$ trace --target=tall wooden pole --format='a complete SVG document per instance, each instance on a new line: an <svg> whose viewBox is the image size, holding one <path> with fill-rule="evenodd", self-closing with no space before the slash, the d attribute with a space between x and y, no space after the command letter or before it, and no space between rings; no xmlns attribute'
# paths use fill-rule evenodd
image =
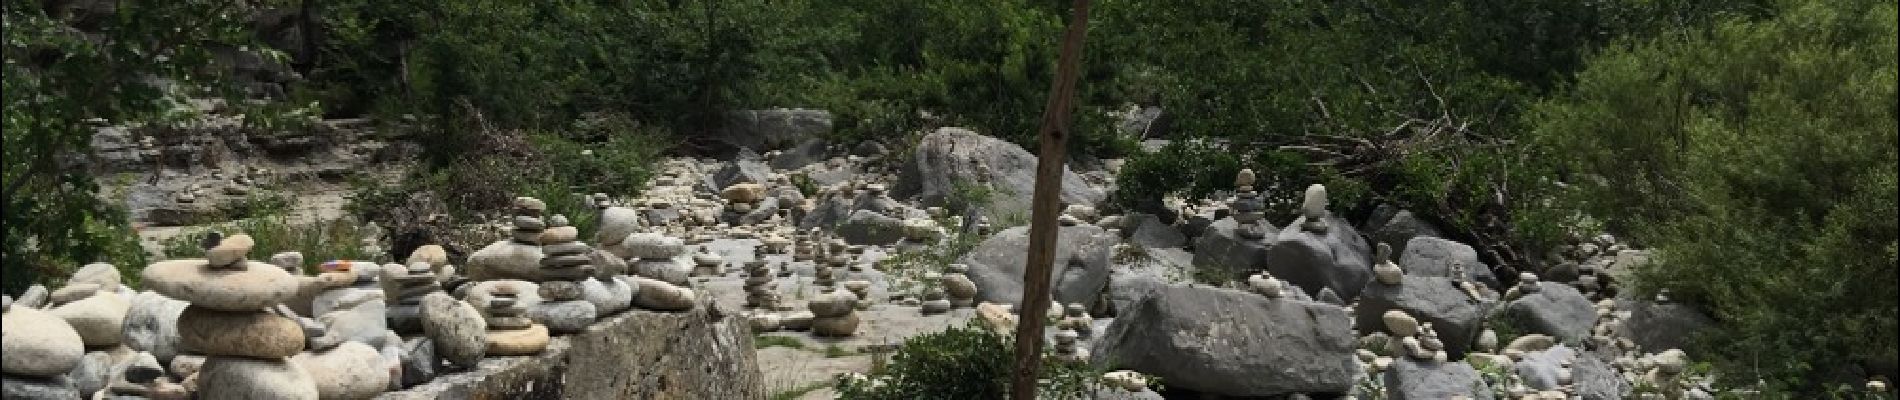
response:
<svg viewBox="0 0 1900 400"><path fill-rule="evenodd" d="M1088 17L1090 0L1073 0L1071 20L1062 39L1057 69L1048 98L1039 130L1039 153L1033 197L1028 253L1015 344L1015 366L1011 393L1014 400L1035 399L1042 345L1043 320L1049 306L1051 273L1058 230L1057 219L1059 208L1067 138L1070 134L1071 110Z"/></svg>

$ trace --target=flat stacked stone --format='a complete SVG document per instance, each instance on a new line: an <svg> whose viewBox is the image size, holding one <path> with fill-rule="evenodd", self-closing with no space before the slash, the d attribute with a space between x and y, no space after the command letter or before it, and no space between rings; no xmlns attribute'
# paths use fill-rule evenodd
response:
<svg viewBox="0 0 1900 400"><path fill-rule="evenodd" d="M622 245L632 260L632 269L636 275L676 285L686 285L692 270L691 262L680 259L686 252L685 244L679 239L655 233L637 233L629 236Z"/></svg>
<svg viewBox="0 0 1900 400"><path fill-rule="evenodd" d="M431 265L426 262L412 262L406 267L385 264L382 271L382 280L385 292L384 300L387 306L385 314L388 328L400 334L407 335L421 333L423 329L420 314L421 301L427 294L444 291L436 276L431 270Z"/></svg>
<svg viewBox="0 0 1900 400"><path fill-rule="evenodd" d="M545 248L549 256L542 259L542 276L544 280L540 283L539 292L544 301L535 308L532 314L535 321L544 325L554 334L569 334L581 332L599 316L598 310L594 304L585 300L581 281L592 278L591 259L586 255L587 247L583 244L566 242L559 245Z"/></svg>
<svg viewBox="0 0 1900 400"><path fill-rule="evenodd" d="M179 346L185 352L208 356L196 379L200 398L250 398L317 399L319 395L315 384L304 370L285 359L299 353L306 345L305 328L295 321L265 309L288 310L278 305L297 294L298 279L276 266L246 259L254 243L248 235L236 235L224 239L207 251L207 259L189 259L165 261L149 265L142 274L145 286L164 295L191 303L178 318Z"/></svg>
<svg viewBox="0 0 1900 400"><path fill-rule="evenodd" d="M1057 359L1065 362L1074 363L1086 363L1089 359L1089 353L1087 349L1077 345L1081 336L1077 331L1070 329L1064 328L1057 331L1053 334L1054 349Z"/></svg>
<svg viewBox="0 0 1900 400"><path fill-rule="evenodd" d="M711 253L707 247L702 246L692 257L695 266L691 274L693 276L715 277L724 275L724 266L725 262L724 257Z"/></svg>
<svg viewBox="0 0 1900 400"><path fill-rule="evenodd" d="M512 287L501 287L495 290L487 305L487 316L486 354L496 356L521 356L537 354L546 348L550 340L549 328L524 315L527 310L518 303L518 295Z"/></svg>
<svg viewBox="0 0 1900 400"><path fill-rule="evenodd" d="M969 266L962 264L950 264L947 268L947 272L941 278L940 284L946 293L953 308L966 308L974 306L978 289L975 283L967 275Z"/></svg>
<svg viewBox="0 0 1900 400"><path fill-rule="evenodd" d="M829 337L846 337L855 335L856 330L861 321L854 304L859 300L858 296L844 289L840 289L822 295L808 303L808 307L813 316L811 324L811 329L814 335Z"/></svg>
<svg viewBox="0 0 1900 400"><path fill-rule="evenodd" d="M769 266L765 260L754 260L746 262L744 266L747 276L744 282L744 289L747 294L746 303L747 307L757 309L777 309L780 300L776 287L776 283Z"/></svg>
<svg viewBox="0 0 1900 400"><path fill-rule="evenodd" d="M932 315L945 313L951 310L953 306L941 284L928 286L922 296L923 298L920 304L922 314L927 315ZM942 275L935 272L928 272L923 277L924 282L942 282Z"/></svg>

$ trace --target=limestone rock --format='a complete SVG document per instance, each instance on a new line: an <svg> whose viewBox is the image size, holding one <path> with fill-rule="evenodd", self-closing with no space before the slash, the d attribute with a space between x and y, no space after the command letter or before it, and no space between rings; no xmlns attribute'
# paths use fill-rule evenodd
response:
<svg viewBox="0 0 1900 400"><path fill-rule="evenodd" d="M1324 223L1327 227L1322 234L1299 228L1309 223L1305 216L1290 223L1289 228L1280 232L1275 243L1266 253L1265 270L1301 288L1309 295L1316 295L1321 287L1331 288L1341 297L1349 301L1356 299L1360 292L1371 279L1372 251L1366 241L1345 221L1336 217L1327 217Z"/></svg>
<svg viewBox="0 0 1900 400"><path fill-rule="evenodd" d="M439 245L433 244L421 246L412 251L405 264L413 264L419 262L427 263L433 268L438 268L448 265L449 259L446 249Z"/></svg>
<svg viewBox="0 0 1900 400"><path fill-rule="evenodd" d="M1505 303L1500 309L1504 318L1515 318L1527 332L1548 334L1563 342L1580 341L1588 336L1598 317L1594 306L1582 293L1567 285L1540 281L1538 291Z"/></svg>
<svg viewBox="0 0 1900 400"><path fill-rule="evenodd" d="M1195 241L1192 265L1196 268L1217 268L1232 276L1242 276L1249 272L1264 269L1267 258L1267 251L1277 237L1278 229L1263 221L1258 222L1252 229L1261 230L1265 235L1265 239L1247 239L1235 231L1241 227L1233 218L1224 218L1210 223L1202 234Z"/></svg>
<svg viewBox="0 0 1900 400"><path fill-rule="evenodd" d="M490 330L486 337L486 353L490 356L520 356L537 354L547 347L551 338L548 328L544 325L535 324L526 329L510 330Z"/></svg>
<svg viewBox="0 0 1900 400"><path fill-rule="evenodd" d="M421 313L424 330L435 346L435 354L457 366L470 367L482 359L486 346L485 334L486 323L481 314L473 307L468 304L438 292L425 296L421 305Z"/></svg>
<svg viewBox="0 0 1900 400"><path fill-rule="evenodd" d="M539 246L523 244L507 240L500 240L480 249L470 255L467 262L466 273L470 279L480 281L503 279L539 280L539 261L544 256Z"/></svg>
<svg viewBox="0 0 1900 400"><path fill-rule="evenodd" d="M1169 386L1228 396L1274 396L1297 392L1323 392L1342 393L1351 387L1357 370L1349 319L1344 308L1321 303L1284 299L1275 300L1236 290L1189 286L1164 286L1119 315L1095 342L1092 361L1097 366L1115 365L1160 378Z"/></svg>
<svg viewBox="0 0 1900 400"><path fill-rule="evenodd" d="M891 190L894 197L918 196L926 205L941 205L957 191L958 185L980 184L985 183L998 192L988 210L993 215L1005 215L1020 212L1026 215L1035 180L1036 158L1034 154L1012 143L976 133L964 128L941 128L922 137L912 154L899 156L905 158L897 185ZM1102 191L1089 185L1081 176L1065 167L1062 176L1062 201L1071 204L1094 205L1106 198Z"/></svg>
<svg viewBox="0 0 1900 400"><path fill-rule="evenodd" d="M62 319L44 311L16 305L0 316L0 371L8 376L45 377L61 375L77 366L85 352L83 341L78 333Z"/></svg>
<svg viewBox="0 0 1900 400"><path fill-rule="evenodd" d="M293 356L303 349L306 340L302 326L293 320L262 311L238 312L213 310L192 304L183 311L178 319L179 345L182 351L203 355L266 358L279 358Z"/></svg>
<svg viewBox="0 0 1900 400"><path fill-rule="evenodd" d="M248 399L316 400L320 398L316 384L307 371L286 360L236 357L212 357L207 359L197 376L198 398L207 400Z"/></svg>
<svg viewBox="0 0 1900 400"><path fill-rule="evenodd" d="M215 246L206 250L206 258L211 266L225 266L246 260L248 254L255 245L255 241L248 234L239 234L224 238Z"/></svg>
<svg viewBox="0 0 1900 400"><path fill-rule="evenodd" d="M1059 228L1050 288L1056 302L1092 304L1107 284L1110 271L1110 249L1119 240L1102 228L1084 225ZM1010 304L1019 304L1027 255L1028 227L1015 227L992 235L957 261L969 267L968 277L978 288L976 300Z"/></svg>
<svg viewBox="0 0 1900 400"><path fill-rule="evenodd" d="M593 304L599 315L611 315L625 310L631 306L638 288L618 279L611 279L601 280L593 278L589 278L580 282L584 299Z"/></svg>
<svg viewBox="0 0 1900 400"><path fill-rule="evenodd" d="M356 342L345 342L335 347L324 351L300 353L289 359L290 363L308 373L321 399L366 399L372 397L388 388L391 376L380 353L369 345Z"/></svg>
<svg viewBox="0 0 1900 400"><path fill-rule="evenodd" d="M1356 310L1358 314L1355 320L1361 333L1383 330L1378 316L1389 311L1402 311L1425 323L1431 323L1445 343L1445 349L1453 359L1461 357L1482 330L1485 318L1497 303L1473 299L1458 288L1448 278L1405 275L1400 285L1368 284L1360 296Z"/></svg>
<svg viewBox="0 0 1900 400"><path fill-rule="evenodd" d="M1476 250L1467 245L1438 237L1421 236L1413 238L1407 243L1396 262L1410 275L1452 278L1453 264L1462 264L1465 272L1464 280L1480 282L1494 289L1502 288L1501 284L1487 265L1480 261Z"/></svg>
<svg viewBox="0 0 1900 400"><path fill-rule="evenodd" d="M236 311L255 311L289 301L300 290L297 278L273 265L257 262L246 262L243 269L235 270L212 269L205 260L191 259L161 261L150 265L142 273L142 285L170 298L189 302L196 306L215 310Z"/></svg>

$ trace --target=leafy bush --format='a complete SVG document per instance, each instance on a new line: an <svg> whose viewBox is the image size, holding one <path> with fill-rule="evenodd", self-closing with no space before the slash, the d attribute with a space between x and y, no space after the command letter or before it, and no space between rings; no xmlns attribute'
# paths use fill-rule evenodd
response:
<svg viewBox="0 0 1900 400"><path fill-rule="evenodd" d="M963 327L912 337L906 341L883 367L863 379L843 379L837 389L839 397L845 399L991 399L1007 397L1014 366L1014 344L1011 338L980 327ZM1039 398L1081 399L1090 397L1089 389L1097 383L1101 373L1080 365L1070 364L1045 356L1040 372Z"/></svg>
<svg viewBox="0 0 1900 400"><path fill-rule="evenodd" d="M1593 59L1569 94L1534 109L1535 137L1574 174L1578 194L1589 211L1659 250L1658 262L1638 272L1638 288L1645 293L1667 288L1678 298L1709 307L1724 323L1697 353L1718 356L1726 377L1749 384L1760 378L1787 389L1813 390L1841 367L1857 363L1890 374L1897 358L1900 263L1900 227L1896 227L1897 120L1895 4L1876 1L1791 1L1777 17L1764 21L1725 21L1706 32L1693 31L1618 46Z"/></svg>

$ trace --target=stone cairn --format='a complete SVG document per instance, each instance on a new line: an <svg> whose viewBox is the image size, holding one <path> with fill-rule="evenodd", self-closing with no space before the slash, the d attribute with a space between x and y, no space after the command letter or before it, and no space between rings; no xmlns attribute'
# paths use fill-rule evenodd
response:
<svg viewBox="0 0 1900 400"><path fill-rule="evenodd" d="M400 334L415 334L423 332L420 316L420 306L422 298L430 293L443 290L427 262L415 262L406 267L384 266L382 280L385 292L384 300L388 306L385 312L388 327Z"/></svg>
<svg viewBox="0 0 1900 400"><path fill-rule="evenodd" d="M692 276L709 277L714 277L723 276L725 272L725 258L717 254L711 253L707 247L701 246L696 253L692 256L695 266L691 274Z"/></svg>
<svg viewBox="0 0 1900 400"><path fill-rule="evenodd" d="M1376 257L1376 263L1373 268L1373 273L1375 280L1384 285L1398 285L1402 284L1404 276L1404 272L1392 259L1392 249L1389 244L1381 242L1377 244Z"/></svg>
<svg viewBox="0 0 1900 400"><path fill-rule="evenodd" d="M811 328L814 335L829 337L846 337L855 335L856 330L861 321L855 306L859 298L848 290L840 289L821 295L808 303L808 307L813 316Z"/></svg>
<svg viewBox="0 0 1900 400"><path fill-rule="evenodd" d="M1237 192L1236 197L1228 206L1234 211L1233 217L1238 225L1236 229L1236 234L1241 237L1249 239L1263 239L1266 233L1259 223L1264 217L1264 204L1254 186L1257 178L1255 172L1250 169L1242 169L1236 179Z"/></svg>
<svg viewBox="0 0 1900 400"><path fill-rule="evenodd" d="M486 354L496 356L521 356L537 354L546 348L550 340L550 333L547 326L537 323L525 315L526 309L519 304L518 293L514 287L505 285L496 287L486 306L487 314Z"/></svg>
<svg viewBox="0 0 1900 400"><path fill-rule="evenodd" d="M1323 235L1330 229L1326 219L1329 215L1327 193L1325 185L1313 184L1306 189L1301 207L1301 211L1304 221L1300 227L1304 231Z"/></svg>
<svg viewBox="0 0 1900 400"><path fill-rule="evenodd" d="M586 301L581 283L594 275L590 247L577 241L578 233L574 227L567 226L565 217L557 215L551 218L554 227L541 232L537 237L537 242L543 244L544 257L540 261L540 279L539 294L545 300L534 309L533 316L535 321L546 326L553 334L569 334L581 332L599 316L599 311L594 303ZM529 217L538 222L539 217ZM524 208L523 212L535 212Z"/></svg>
<svg viewBox="0 0 1900 400"><path fill-rule="evenodd" d="M1073 303L1066 306L1062 318L1057 324L1059 328L1076 332L1082 338L1088 338L1092 336L1094 318L1087 313L1086 306L1080 303Z"/></svg>
<svg viewBox="0 0 1900 400"><path fill-rule="evenodd" d="M953 309L953 304L947 297L942 284L942 275L934 271L924 274L923 279L927 286L922 294L921 313L925 315L932 315L945 313Z"/></svg>
<svg viewBox="0 0 1900 400"><path fill-rule="evenodd" d="M286 360L302 351L306 344L306 329L289 316L279 314L288 310L280 304L296 295L298 283L295 277L275 266L245 259L255 242L247 235L236 235L225 239L207 251L207 259L189 259L165 261L150 265L143 271L143 280L147 287L163 295L191 303L178 318L179 346L185 352L208 356L196 377L199 398L273 398L316 399L319 395L316 385L309 375Z"/></svg>
<svg viewBox="0 0 1900 400"><path fill-rule="evenodd" d="M994 230L991 222L987 216L978 216L974 223L973 232L979 236L988 236L993 233Z"/></svg>
<svg viewBox="0 0 1900 400"><path fill-rule="evenodd" d="M873 303L869 293L869 289L873 283L867 280L856 279L840 282L842 287L858 298L853 303L854 308L858 310L868 310Z"/></svg>
<svg viewBox="0 0 1900 400"><path fill-rule="evenodd" d="M947 268L947 272L941 276L940 284L947 295L952 308L965 308L974 307L978 289L974 282L967 277L968 266L963 264L950 264Z"/></svg>
<svg viewBox="0 0 1900 400"><path fill-rule="evenodd" d="M813 261L818 255L820 250L817 246L821 237L816 227L808 232L799 232L795 234L795 241L792 256L793 260L801 262Z"/></svg>
<svg viewBox="0 0 1900 400"><path fill-rule="evenodd" d="M744 282L744 289L747 294L746 301L747 307L755 309L778 310L780 301L777 285L767 260L759 259L744 263L744 268L747 276Z"/></svg>
<svg viewBox="0 0 1900 400"><path fill-rule="evenodd" d="M1087 349L1077 345L1081 337L1077 331L1063 326L1052 335L1056 356L1058 360L1071 363L1086 363L1090 357Z"/></svg>
<svg viewBox="0 0 1900 400"><path fill-rule="evenodd" d="M847 250L847 245L841 240L834 240L826 245L823 255L823 262L814 265L814 285L826 288L830 288L836 285L836 277L843 274L850 263L850 259Z"/></svg>
<svg viewBox="0 0 1900 400"><path fill-rule="evenodd" d="M690 262L679 259L686 251L685 244L679 239L655 233L638 233L629 236L623 244L633 260L633 270L639 276L675 285L686 285L693 267Z"/></svg>
<svg viewBox="0 0 1900 400"><path fill-rule="evenodd" d="M733 184L721 191L720 196L727 203L719 220L728 221L738 221L744 216L756 209L765 198L766 188L762 185L755 183L747 182Z"/></svg>
<svg viewBox="0 0 1900 400"><path fill-rule="evenodd" d="M1281 280L1264 271L1261 271L1249 277L1247 281L1250 290L1256 293L1271 299L1278 299L1286 296L1286 284Z"/></svg>
<svg viewBox="0 0 1900 400"><path fill-rule="evenodd" d="M1539 292L1540 288L1539 283L1539 278L1536 274L1529 272L1521 272L1519 275L1519 283L1508 290L1503 296L1505 300L1513 300Z"/></svg>

